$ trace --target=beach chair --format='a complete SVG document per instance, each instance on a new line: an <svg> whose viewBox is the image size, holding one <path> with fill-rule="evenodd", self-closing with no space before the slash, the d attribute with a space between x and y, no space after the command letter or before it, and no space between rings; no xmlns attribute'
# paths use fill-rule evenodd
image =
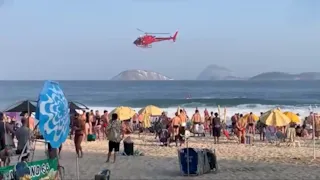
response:
<svg viewBox="0 0 320 180"><path fill-rule="evenodd" d="M278 131L275 133L276 137L276 145L279 146L280 146L280 144L285 142L286 138L286 136L283 132L279 131Z"/></svg>
<svg viewBox="0 0 320 180"><path fill-rule="evenodd" d="M277 140L276 133L273 133L269 131L266 131L265 136L268 143L275 143Z"/></svg>

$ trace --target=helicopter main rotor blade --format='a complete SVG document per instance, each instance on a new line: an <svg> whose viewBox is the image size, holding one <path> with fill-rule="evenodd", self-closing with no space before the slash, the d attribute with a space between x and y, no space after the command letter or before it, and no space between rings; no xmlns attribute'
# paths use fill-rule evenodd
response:
<svg viewBox="0 0 320 180"><path fill-rule="evenodd" d="M142 30L138 28L136 29L141 32L145 33L147 33Z"/></svg>
<svg viewBox="0 0 320 180"><path fill-rule="evenodd" d="M171 33L150 33L146 32L146 34L166 34L167 35Z"/></svg>

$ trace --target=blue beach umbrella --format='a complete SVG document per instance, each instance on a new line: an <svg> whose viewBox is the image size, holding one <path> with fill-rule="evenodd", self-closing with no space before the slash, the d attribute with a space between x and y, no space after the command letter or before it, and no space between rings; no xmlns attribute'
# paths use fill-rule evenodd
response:
<svg viewBox="0 0 320 180"><path fill-rule="evenodd" d="M70 118L69 111L68 102L61 88L57 82L49 81L45 81L43 88L39 95L37 107L36 112L36 117L39 121L39 129L45 140L50 143L53 148L58 148L67 139L69 132Z"/></svg>

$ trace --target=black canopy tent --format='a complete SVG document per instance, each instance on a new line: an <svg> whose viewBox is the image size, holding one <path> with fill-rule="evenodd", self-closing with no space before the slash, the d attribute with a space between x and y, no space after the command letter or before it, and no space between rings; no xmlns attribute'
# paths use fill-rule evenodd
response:
<svg viewBox="0 0 320 180"><path fill-rule="evenodd" d="M69 101L69 104L70 114L75 114L76 112L76 110L88 110L89 108L85 105L81 103L74 101Z"/></svg>
<svg viewBox="0 0 320 180"><path fill-rule="evenodd" d="M32 103L36 103L36 101L28 100L24 100L12 105L3 112L19 112L31 114L31 113L36 111L36 106Z"/></svg>
<svg viewBox="0 0 320 180"><path fill-rule="evenodd" d="M27 100L23 100L25 101L21 101L10 106L3 112L22 112L22 114L26 113L31 114L32 112L36 112L36 107L35 103L37 103L37 101ZM70 101L68 102L69 104L70 114L72 114L76 113L76 110L88 110L89 108L85 105L79 102L74 101Z"/></svg>

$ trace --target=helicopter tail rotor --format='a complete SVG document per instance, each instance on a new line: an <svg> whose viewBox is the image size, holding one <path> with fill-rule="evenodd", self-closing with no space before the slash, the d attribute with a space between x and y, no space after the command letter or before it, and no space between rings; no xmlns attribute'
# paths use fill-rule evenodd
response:
<svg viewBox="0 0 320 180"><path fill-rule="evenodd" d="M178 36L178 32L177 30L172 38L173 42L177 41L176 40L177 34Z"/></svg>

